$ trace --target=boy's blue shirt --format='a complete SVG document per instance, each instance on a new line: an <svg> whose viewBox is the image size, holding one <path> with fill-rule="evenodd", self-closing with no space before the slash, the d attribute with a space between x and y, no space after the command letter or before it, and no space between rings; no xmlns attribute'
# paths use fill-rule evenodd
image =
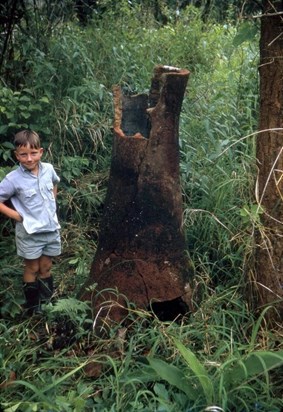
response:
<svg viewBox="0 0 283 412"><path fill-rule="evenodd" d="M56 203L53 191L54 186L61 180L56 173L52 165L48 163L40 162L38 176L33 174L21 165L15 170L6 175L0 184L0 202L2 203L10 199L17 212L24 218L22 223L17 222L16 225L23 225L28 234L54 231L60 228L56 212Z"/></svg>

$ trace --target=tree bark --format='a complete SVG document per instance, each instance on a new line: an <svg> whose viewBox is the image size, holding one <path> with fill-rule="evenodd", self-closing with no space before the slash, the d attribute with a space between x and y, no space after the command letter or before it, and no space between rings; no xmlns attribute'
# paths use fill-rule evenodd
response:
<svg viewBox="0 0 283 412"><path fill-rule="evenodd" d="M261 18L260 64L259 70L260 76L260 119L259 126L260 132L257 138L258 184L258 204L263 207L264 212L261 221L262 225L258 232L256 258L256 280L259 306L273 304L279 314L283 314L282 296L283 274L283 157L283 52L282 15L273 15L283 10L282 1L272 1L263 1L263 14L272 13L272 16L266 16ZM272 318L277 317L274 311Z"/></svg>
<svg viewBox="0 0 283 412"><path fill-rule="evenodd" d="M165 66L157 66L154 71L150 93L132 96L123 96L120 87L114 87L114 102L115 114L111 169L100 232L98 247L89 276L82 290L82 299L92 299L92 304L96 310L108 300L112 301L115 296L105 290L116 289L121 293L116 300L121 303L121 295L142 308L149 308L152 302L174 302L179 304L179 311L188 310L189 276L185 237L182 226L182 198L179 174L179 151L178 130L181 107L189 74L189 71ZM97 286L94 295L86 289L95 282Z"/></svg>

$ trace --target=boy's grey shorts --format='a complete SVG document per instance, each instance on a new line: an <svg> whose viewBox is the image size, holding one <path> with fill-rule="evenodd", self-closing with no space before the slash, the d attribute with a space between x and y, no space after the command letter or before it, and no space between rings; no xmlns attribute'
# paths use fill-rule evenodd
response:
<svg viewBox="0 0 283 412"><path fill-rule="evenodd" d="M43 255L52 257L57 256L61 254L61 243L60 234L59 230L51 232L40 233L28 234L22 225L16 224L16 238L17 254L22 257L26 259L37 259Z"/></svg>

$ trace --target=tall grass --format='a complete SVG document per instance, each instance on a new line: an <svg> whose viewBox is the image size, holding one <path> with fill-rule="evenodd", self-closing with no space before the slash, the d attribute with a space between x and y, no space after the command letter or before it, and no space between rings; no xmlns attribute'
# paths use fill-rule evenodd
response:
<svg viewBox="0 0 283 412"><path fill-rule="evenodd" d="M241 301L241 296L235 287L213 295L209 294L206 302L196 312L179 323L161 322L147 312L136 310L132 305L123 324L113 324L106 335L100 336L91 328L92 322L87 316L87 305L71 299L58 301L56 305L48 310L46 319L39 321L25 321L14 326L1 327L1 341L6 343L3 347L2 356L1 375L4 386L5 402L1 404L8 410L75 411L122 411L183 410L202 411L217 408L226 411L242 410L247 411L258 410L279 412L281 403L279 386L283 355L282 350L273 351L277 341L276 334L266 328L263 313L258 322L254 323L254 318ZM61 329L61 343L55 333L54 326ZM10 335L18 337L12 341Z"/></svg>

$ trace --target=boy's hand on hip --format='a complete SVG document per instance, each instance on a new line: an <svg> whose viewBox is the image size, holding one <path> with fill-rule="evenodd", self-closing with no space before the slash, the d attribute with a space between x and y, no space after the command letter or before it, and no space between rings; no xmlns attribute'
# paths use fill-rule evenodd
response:
<svg viewBox="0 0 283 412"><path fill-rule="evenodd" d="M6 216L19 222L22 222L23 220L22 216L15 210L7 206L3 203L0 203L0 212L4 214Z"/></svg>
<svg viewBox="0 0 283 412"><path fill-rule="evenodd" d="M16 216L15 215L15 220L18 222L23 222L23 218L22 217L18 212Z"/></svg>

